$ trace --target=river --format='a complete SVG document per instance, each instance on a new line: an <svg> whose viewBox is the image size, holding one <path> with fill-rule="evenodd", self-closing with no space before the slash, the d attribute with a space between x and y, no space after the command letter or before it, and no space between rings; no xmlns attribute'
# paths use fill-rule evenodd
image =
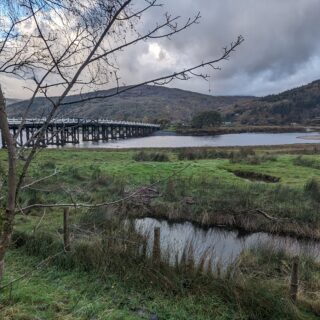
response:
<svg viewBox="0 0 320 320"><path fill-rule="evenodd" d="M309 132L305 133L301 132L285 133L248 133L226 134L211 136L188 136L178 135L171 132L159 131L151 136L138 138L133 138L122 140L118 140L106 142L100 141L101 142L81 141L78 145L66 144L64 147L51 145L47 148L114 148L118 149L143 148L171 148L194 147L213 147L236 146L280 145L289 144L320 143L320 137L318 132ZM1 146L1 132L0 135L0 148Z"/></svg>
<svg viewBox="0 0 320 320"><path fill-rule="evenodd" d="M314 132L304 133L299 132L289 133L249 133L227 134L212 136L182 136L167 132L158 132L150 137L134 138L109 142L82 142L76 146L69 145L66 147L79 148L116 148L120 149L139 148L169 148L192 147L212 147L235 146L246 146L269 145L297 144L302 143L318 143L320 140L309 139L310 137L319 138L319 133Z"/></svg>

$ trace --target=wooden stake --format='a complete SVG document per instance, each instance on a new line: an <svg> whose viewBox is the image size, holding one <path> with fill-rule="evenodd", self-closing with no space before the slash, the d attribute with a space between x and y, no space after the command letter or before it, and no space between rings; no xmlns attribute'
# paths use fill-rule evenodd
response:
<svg viewBox="0 0 320 320"><path fill-rule="evenodd" d="M155 264L159 264L160 262L161 257L160 248L160 229L159 227L155 227L154 230L154 234L153 249L153 253L152 257L153 261Z"/></svg>
<svg viewBox="0 0 320 320"><path fill-rule="evenodd" d="M69 221L69 208L64 208L64 217L63 221L64 237L64 249L66 252L70 251L70 238Z"/></svg>
<svg viewBox="0 0 320 320"><path fill-rule="evenodd" d="M296 255L293 259L292 271L291 275L290 288L290 296L291 300L295 302L297 298L298 288L298 275L299 257L297 256Z"/></svg>

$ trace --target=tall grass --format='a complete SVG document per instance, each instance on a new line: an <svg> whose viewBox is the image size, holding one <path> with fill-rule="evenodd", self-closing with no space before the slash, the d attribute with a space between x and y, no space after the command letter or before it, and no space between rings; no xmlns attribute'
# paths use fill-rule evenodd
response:
<svg viewBox="0 0 320 320"><path fill-rule="evenodd" d="M156 162L169 162L170 160L168 154L169 153L161 152L151 152L142 151L135 153L133 156L133 160L137 161Z"/></svg>
<svg viewBox="0 0 320 320"><path fill-rule="evenodd" d="M149 254L145 254L146 238L136 233L131 223L125 224L115 218L106 220L103 211L94 212L94 223L89 226L90 219L86 216L82 217L78 229L73 229L74 239L71 253L56 256L52 261L57 267L69 270L78 269L97 274L103 279L111 274L115 274L123 280L128 286L176 297L193 296L193 301L208 306L216 303L220 303L227 306L237 314L241 313L244 319L302 319L298 309L290 303L287 293L287 284L280 282L268 281L263 277L250 275L250 270L253 271L260 266L255 263L248 265L238 261L222 271L213 268L213 273L208 262L211 258L206 252L196 263L192 242L187 245L181 258L176 260L175 264L170 263L168 254L163 253L159 262L155 266ZM43 233L36 233L31 235L15 233L14 240L24 250L31 255L35 255L45 258L63 250L63 246L59 237ZM99 230L92 231L92 225L99 225ZM261 253L262 259L266 257L266 253ZM215 314L214 309L207 314ZM278 257L274 260L279 261Z"/></svg>
<svg viewBox="0 0 320 320"><path fill-rule="evenodd" d="M303 156L300 155L300 156L294 158L293 161L294 164L299 166L308 167L316 169L320 169L320 162L317 160L313 158L310 158Z"/></svg>
<svg viewBox="0 0 320 320"><path fill-rule="evenodd" d="M190 221L205 226L221 225L227 227L233 227L247 231L265 231L277 233L284 233L297 236L308 237L317 237L316 228L320 223L320 208L316 197L308 197L308 192L303 189L280 184L272 185L252 182L246 184L235 182L226 183L223 178L204 176L192 177L181 176L170 179L159 187L160 198L152 199L147 203L141 203L137 198L123 204L123 209L126 214L139 217L145 216L168 219L172 221ZM269 221L266 217L255 212L255 209L263 210L280 221Z"/></svg>
<svg viewBox="0 0 320 320"><path fill-rule="evenodd" d="M251 148L247 147L245 148L241 148L238 150L231 150L215 149L209 148L211 149L201 148L202 149L188 148L182 149L177 152L177 156L179 160L187 160L210 159L230 159L230 162L235 163L260 164L267 161L276 161L277 157L274 155L266 153L256 154L255 150Z"/></svg>
<svg viewBox="0 0 320 320"><path fill-rule="evenodd" d="M306 193L310 195L313 200L317 203L320 203L320 183L319 179L313 177L309 179L305 185L305 189Z"/></svg>
<svg viewBox="0 0 320 320"><path fill-rule="evenodd" d="M228 151L211 149L203 149L186 148L182 149L177 152L177 156L179 160L187 160L208 159L216 159L220 158L222 159L231 157L233 152L232 151Z"/></svg>

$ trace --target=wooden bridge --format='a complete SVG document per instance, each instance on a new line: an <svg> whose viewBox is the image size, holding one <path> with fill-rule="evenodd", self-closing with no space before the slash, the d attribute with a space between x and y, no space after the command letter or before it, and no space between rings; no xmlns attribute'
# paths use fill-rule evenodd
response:
<svg viewBox="0 0 320 320"><path fill-rule="evenodd" d="M80 119L55 119L49 123L40 143L43 147L51 145L63 146L68 143L74 144L78 144L82 141L95 141L93 142L103 141L107 142L112 140L125 139L135 137L145 137L160 129L159 125L135 122L114 121L103 119L96 120ZM9 119L9 127L12 134L17 135L17 144L31 146L35 143L33 138L39 134L39 130L45 122L45 119L26 119L21 131L19 133L19 127L22 119ZM2 147L5 147L3 136L1 139Z"/></svg>

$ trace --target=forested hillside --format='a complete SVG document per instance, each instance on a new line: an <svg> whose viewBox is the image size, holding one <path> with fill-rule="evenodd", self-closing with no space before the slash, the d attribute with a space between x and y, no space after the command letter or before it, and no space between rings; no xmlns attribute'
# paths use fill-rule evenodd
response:
<svg viewBox="0 0 320 320"><path fill-rule="evenodd" d="M315 122L316 118L320 116L320 79L307 85L297 88L275 95L271 95L261 98L257 98L238 104L236 104L224 110L224 112L228 119L237 123L255 125L281 125L295 123L307 124Z"/></svg>
<svg viewBox="0 0 320 320"><path fill-rule="evenodd" d="M195 114L202 111L222 109L228 106L250 99L250 97L228 96L216 96L206 95L188 91L157 86L142 86L142 87L131 90L117 96L106 99L93 100L63 107L58 116L72 117L101 118L107 118L115 120L128 120L151 121L165 119L175 122L176 121L189 122ZM43 116L44 110L47 112L51 104L44 98L36 98L30 112L30 116ZM9 106L8 111L10 116L18 117L22 115L27 103L23 101ZM101 96L112 94L114 89L105 91L101 91L97 94ZM80 99L80 96L69 96L66 101L75 101ZM82 98L91 97L90 93L82 96Z"/></svg>

